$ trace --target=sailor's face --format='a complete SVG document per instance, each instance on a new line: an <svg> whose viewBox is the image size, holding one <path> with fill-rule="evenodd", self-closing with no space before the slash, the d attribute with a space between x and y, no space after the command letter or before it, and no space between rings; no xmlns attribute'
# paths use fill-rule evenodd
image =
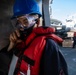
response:
<svg viewBox="0 0 76 75"><path fill-rule="evenodd" d="M20 29L24 29L24 27L28 27L29 25L28 19L26 17L22 16L21 16L17 18L17 27Z"/></svg>
<svg viewBox="0 0 76 75"><path fill-rule="evenodd" d="M36 19L35 15L25 15L23 16L17 17L17 25L16 26L20 28L24 28L22 29L27 28L28 28L32 26L36 23L36 20L38 17Z"/></svg>
<svg viewBox="0 0 76 75"><path fill-rule="evenodd" d="M29 25L28 19L24 16L21 16L17 18L18 27L19 26L22 28L30 26Z"/></svg>

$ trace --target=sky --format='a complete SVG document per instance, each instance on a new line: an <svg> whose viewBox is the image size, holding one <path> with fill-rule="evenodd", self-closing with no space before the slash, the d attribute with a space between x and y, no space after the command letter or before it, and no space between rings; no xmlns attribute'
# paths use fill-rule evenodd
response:
<svg viewBox="0 0 76 75"><path fill-rule="evenodd" d="M69 18L67 17L75 14L76 14L76 0L53 0L53 3L51 4L52 12L52 18L60 20L63 22L65 22L65 19Z"/></svg>

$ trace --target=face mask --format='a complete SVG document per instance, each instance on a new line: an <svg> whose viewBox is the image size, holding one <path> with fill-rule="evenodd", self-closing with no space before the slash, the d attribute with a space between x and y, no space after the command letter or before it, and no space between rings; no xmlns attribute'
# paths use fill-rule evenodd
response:
<svg viewBox="0 0 76 75"><path fill-rule="evenodd" d="M23 26L22 23L18 23L18 25L15 25L19 28L21 28L26 29L27 27L27 29L34 25L35 25L37 17L36 19L34 16L26 15L21 18L27 19L28 25L25 24L25 22Z"/></svg>
<svg viewBox="0 0 76 75"><path fill-rule="evenodd" d="M26 14L28 15L22 16L20 17L24 19L24 20L27 19L28 25L25 24L25 25L26 26L22 25L23 24L18 22L19 18L13 20L12 22L14 26L15 29L19 29L22 37L22 39L24 34L29 35L31 32L35 24L38 17L33 16ZM21 28L25 30L22 31L20 30Z"/></svg>

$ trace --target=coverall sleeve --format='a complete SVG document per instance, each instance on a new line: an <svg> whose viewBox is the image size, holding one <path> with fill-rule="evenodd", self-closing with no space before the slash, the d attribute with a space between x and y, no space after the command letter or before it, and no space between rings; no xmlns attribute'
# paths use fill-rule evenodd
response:
<svg viewBox="0 0 76 75"><path fill-rule="evenodd" d="M40 75L60 75L60 71L62 69L63 70L65 74L64 75L68 75L67 66L66 62L63 56L59 50L59 47L56 42L51 39L47 39L47 41L43 54L41 59L40 70ZM62 75L64 74L61 74Z"/></svg>

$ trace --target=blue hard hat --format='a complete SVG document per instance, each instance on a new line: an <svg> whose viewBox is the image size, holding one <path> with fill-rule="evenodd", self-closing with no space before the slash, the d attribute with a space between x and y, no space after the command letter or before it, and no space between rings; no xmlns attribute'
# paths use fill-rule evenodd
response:
<svg viewBox="0 0 76 75"><path fill-rule="evenodd" d="M13 13L14 13L12 18L17 18L15 17L27 14L36 14L34 13L39 14L40 17L41 15L40 10L38 5L36 1L34 0L15 0L15 2L13 8Z"/></svg>

